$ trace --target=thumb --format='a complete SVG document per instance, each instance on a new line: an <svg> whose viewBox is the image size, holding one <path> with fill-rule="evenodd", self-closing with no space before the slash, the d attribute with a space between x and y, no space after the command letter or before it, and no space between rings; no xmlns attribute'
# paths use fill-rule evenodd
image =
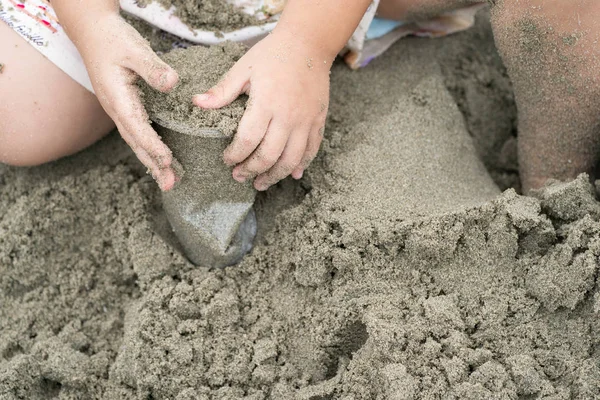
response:
<svg viewBox="0 0 600 400"><path fill-rule="evenodd" d="M203 94L195 95L193 99L194 104L201 108L210 109L215 109L223 107L229 104L239 97L243 93L247 91L249 83L249 74L242 72L243 68L238 67L238 63L222 78L220 82Z"/></svg>
<svg viewBox="0 0 600 400"><path fill-rule="evenodd" d="M144 46L142 50L143 54L133 59L131 65L128 67L136 73L154 89L163 92L169 92L177 83L179 78L177 72L156 55L153 50Z"/></svg>

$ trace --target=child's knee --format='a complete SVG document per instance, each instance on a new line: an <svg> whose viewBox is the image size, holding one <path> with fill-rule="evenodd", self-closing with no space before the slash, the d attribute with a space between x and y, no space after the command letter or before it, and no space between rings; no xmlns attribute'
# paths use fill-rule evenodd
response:
<svg viewBox="0 0 600 400"><path fill-rule="evenodd" d="M0 122L0 163L21 166L30 166L42 164L73 153L91 144L109 132L115 126L103 110L95 96L71 78L6 25L0 22L0 51L4 66L0 79Z"/></svg>
<svg viewBox="0 0 600 400"><path fill-rule="evenodd" d="M0 122L0 163L16 166L37 166L75 153L92 144L108 133L114 128L114 123L99 109L90 115L80 114L77 118L71 115L53 115L39 111L30 113L11 111L7 111Z"/></svg>
<svg viewBox="0 0 600 400"><path fill-rule="evenodd" d="M0 163L21 167L28 166L36 166L44 163L50 161L55 154L55 146L51 146L39 137L40 133L44 132L45 128L42 121L26 120L13 115L5 116L0 124Z"/></svg>

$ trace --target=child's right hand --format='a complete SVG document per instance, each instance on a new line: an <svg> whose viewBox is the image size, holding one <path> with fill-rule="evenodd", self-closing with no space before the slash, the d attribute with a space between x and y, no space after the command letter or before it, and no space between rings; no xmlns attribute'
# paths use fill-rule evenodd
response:
<svg viewBox="0 0 600 400"><path fill-rule="evenodd" d="M89 29L84 27L84 21L77 27L76 42L84 60L93 86L101 105L115 123L121 135L133 150L139 159L150 171L162 190L170 190L179 178L174 170L172 153L152 128L147 114L138 94L136 83L138 75L154 89L165 92L171 90L178 81L178 74L157 56L139 33L116 13L109 13L95 17Z"/></svg>

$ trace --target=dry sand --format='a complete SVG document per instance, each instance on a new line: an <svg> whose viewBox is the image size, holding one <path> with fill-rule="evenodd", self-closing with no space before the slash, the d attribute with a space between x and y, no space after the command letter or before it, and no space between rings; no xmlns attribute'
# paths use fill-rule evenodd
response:
<svg viewBox="0 0 600 400"><path fill-rule="evenodd" d="M77 156L37 169L0 168L0 399L344 399L600 399L600 294L596 283L600 250L600 205L585 178L547 188L535 198L520 197L512 189L500 194L476 153L482 154L497 183L515 182L513 110L509 86L492 47L488 24L480 20L475 30L438 41L405 40L367 68L356 73L339 64L333 68L330 120L321 154L300 183L287 180L258 198L257 211L260 230L256 248L238 267L214 271L190 265L177 251L165 226L156 186L116 135Z"/></svg>
<svg viewBox="0 0 600 400"><path fill-rule="evenodd" d="M138 0L138 5L143 6L155 1L162 5L166 10L173 6L175 7L174 15L178 17L192 29L199 29L217 32L227 32L253 25L258 25L262 23L254 17L246 14L234 6L228 3L224 0Z"/></svg>
<svg viewBox="0 0 600 400"><path fill-rule="evenodd" d="M245 46L238 44L228 43L222 46L214 46L209 48L198 46L193 46L187 50L175 49L162 57L165 61L179 72L179 81L176 87L167 94L154 91L145 83L141 84L143 100L149 114L155 120L168 121L169 125L180 125L189 129L213 128L228 136L233 136L237 128L237 124L244 113L247 96L242 95L231 104L219 110L203 110L195 106L190 100L195 95L204 93L217 83L225 74L244 54Z"/></svg>

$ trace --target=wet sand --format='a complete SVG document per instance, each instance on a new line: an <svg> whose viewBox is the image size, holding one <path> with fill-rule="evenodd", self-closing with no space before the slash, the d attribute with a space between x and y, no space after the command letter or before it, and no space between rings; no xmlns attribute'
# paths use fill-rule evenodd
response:
<svg viewBox="0 0 600 400"><path fill-rule="evenodd" d="M600 251L600 204L586 178L549 187L533 197L522 197L506 186L516 183L513 129L515 119L510 87L493 46L488 24L481 19L472 31L435 41L411 39L402 41L364 70L355 73L339 63L333 69L331 113L321 153L300 182L286 180L258 198L256 208L260 231L254 251L237 267L218 271L193 266L180 255L161 210L158 189L130 151L115 134L77 156L36 169L0 168L0 399L345 399L591 399L600 397L600 293L596 284Z"/></svg>

